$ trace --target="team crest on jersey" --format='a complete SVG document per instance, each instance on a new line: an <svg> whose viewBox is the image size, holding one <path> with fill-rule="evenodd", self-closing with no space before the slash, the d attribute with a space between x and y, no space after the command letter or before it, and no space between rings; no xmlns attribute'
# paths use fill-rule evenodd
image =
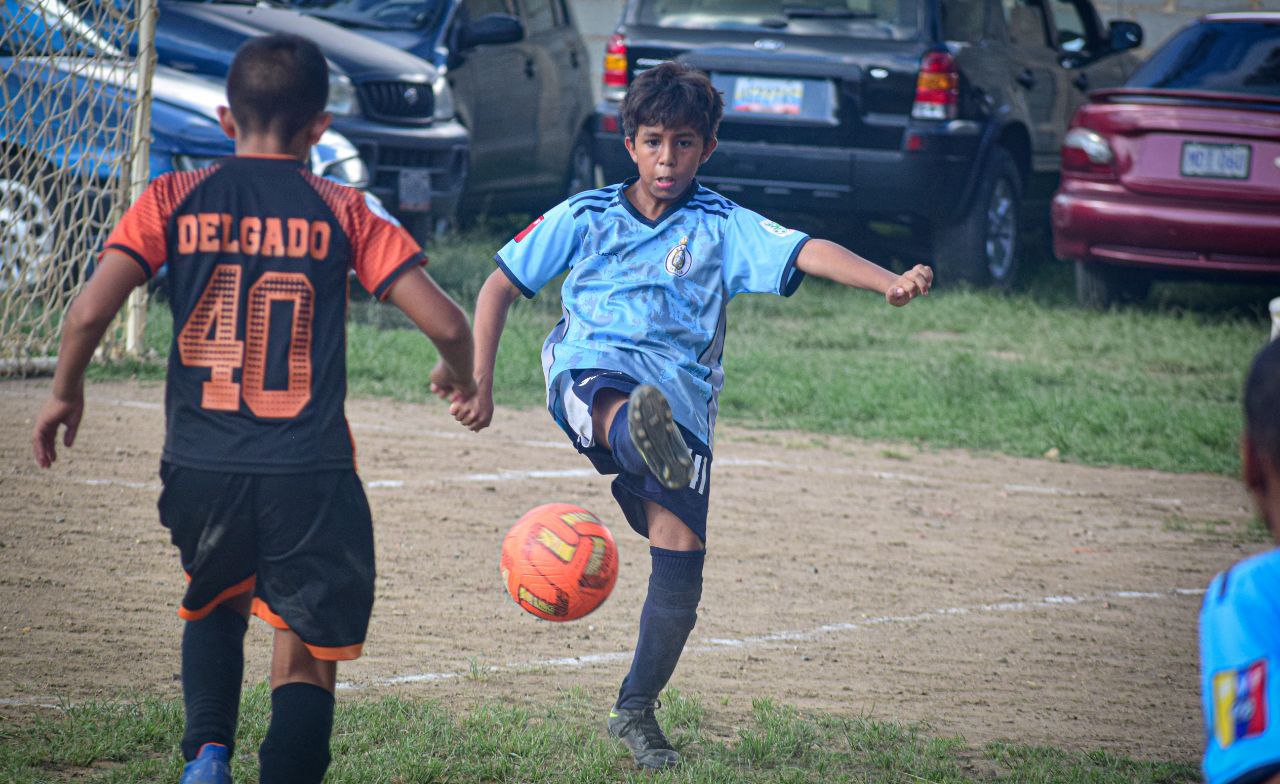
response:
<svg viewBox="0 0 1280 784"><path fill-rule="evenodd" d="M1244 667L1219 671L1213 675L1213 731L1220 747L1226 749L1237 741L1260 736L1266 731L1267 723L1266 659L1260 659Z"/></svg>
<svg viewBox="0 0 1280 784"><path fill-rule="evenodd" d="M779 237L785 237L794 233L794 230L787 228L772 220L764 219L759 223L765 230Z"/></svg>
<svg viewBox="0 0 1280 784"><path fill-rule="evenodd" d="M687 246L689 241L687 236L681 238L680 242L669 250L665 258L665 268L669 274L679 277L685 277L692 263L692 258Z"/></svg>

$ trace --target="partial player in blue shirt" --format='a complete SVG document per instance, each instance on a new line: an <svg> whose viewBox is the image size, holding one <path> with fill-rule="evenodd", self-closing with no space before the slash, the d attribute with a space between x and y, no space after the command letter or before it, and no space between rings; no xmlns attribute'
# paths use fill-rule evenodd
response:
<svg viewBox="0 0 1280 784"><path fill-rule="evenodd" d="M1244 560L1214 578L1207 590L1200 617L1201 687L1205 734L1204 774L1207 784L1280 784L1280 722L1275 712L1280 709L1280 548ZM1256 356L1245 387L1245 431L1242 441L1243 478L1269 531L1280 543L1280 341L1273 341Z"/></svg>
<svg viewBox="0 0 1280 784"><path fill-rule="evenodd" d="M634 659L607 722L609 733L625 742L642 768L664 768L680 760L654 718L658 695L669 680L693 626L701 596L714 427L724 375L721 363L728 302L739 293L793 294L807 273L882 294L891 305L900 306L927 292L933 280L930 268L919 265L900 277L831 242L813 239L739 206L696 182L697 169L713 152L724 102L703 73L683 65L667 62L636 77L621 107L625 144L639 175L617 185L576 195L538 218L497 253L498 268L481 288L475 314L477 396L454 403L451 410L463 425L479 431L491 421L493 367L508 308L521 295L531 297L558 275L567 273L562 289L563 316L545 341L542 354L550 414L600 473L617 475L611 488L631 527L650 540L652 568ZM436 392L449 399L456 390L442 385Z"/></svg>

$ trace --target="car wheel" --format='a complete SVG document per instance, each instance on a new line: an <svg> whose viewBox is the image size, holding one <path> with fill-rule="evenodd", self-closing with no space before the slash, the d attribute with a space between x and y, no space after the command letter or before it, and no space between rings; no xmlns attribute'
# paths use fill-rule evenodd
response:
<svg viewBox="0 0 1280 784"><path fill-rule="evenodd" d="M50 273L49 268L55 261L53 254L57 223L51 196L43 193L30 183L30 170L16 163L0 171L0 292L15 287L30 287L40 285Z"/></svg>
<svg viewBox="0 0 1280 784"><path fill-rule="evenodd" d="M960 220L936 226L933 238L933 260L939 280L943 282L962 281L1004 288L1011 286L1018 273L1022 239L1020 221L1022 194L1022 183L1016 164L1007 150L998 145L991 149L967 212Z"/></svg>
<svg viewBox="0 0 1280 784"><path fill-rule="evenodd" d="M570 155L568 168L564 182L563 195L566 199L581 192L596 187L595 164L593 155L591 138L584 132L577 137Z"/></svg>
<svg viewBox="0 0 1280 784"><path fill-rule="evenodd" d="M1080 306L1097 309L1105 309L1117 304L1139 301L1145 298L1150 290L1151 278L1141 272L1099 263L1089 263L1077 261L1075 265L1075 275L1077 302Z"/></svg>

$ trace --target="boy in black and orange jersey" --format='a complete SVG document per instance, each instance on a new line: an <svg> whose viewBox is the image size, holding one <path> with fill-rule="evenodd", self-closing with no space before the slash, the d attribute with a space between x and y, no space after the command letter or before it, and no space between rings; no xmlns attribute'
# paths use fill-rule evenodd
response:
<svg viewBox="0 0 1280 784"><path fill-rule="evenodd" d="M32 436L36 460L44 468L54 463L57 431L65 425L64 444L71 446L82 416L84 372L94 350L129 293L167 263L174 332L168 367L160 517L178 548L189 581L178 612L186 621L182 643L182 676L186 713L183 784L228 783L243 671L243 638L250 611L276 627L271 673L273 716L259 753L263 782L320 782L328 765L337 662L360 656L374 598L374 556L370 511L354 465L353 446L343 411L346 388L345 323L349 269L375 296L395 303L435 343L442 357L429 379L461 402L474 394L471 332L464 312L424 273L421 249L376 201L308 173L304 160L327 126L328 66L316 46L300 36L276 35L250 40L238 51L227 79L228 108L218 109L222 127L236 142L236 155L200 171L164 175L153 182L109 237L97 271L67 313L52 394L40 413Z"/></svg>

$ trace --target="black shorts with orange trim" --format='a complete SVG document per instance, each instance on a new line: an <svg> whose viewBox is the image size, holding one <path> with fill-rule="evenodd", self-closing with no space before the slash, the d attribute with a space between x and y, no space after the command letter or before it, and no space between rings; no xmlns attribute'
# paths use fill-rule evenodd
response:
<svg viewBox="0 0 1280 784"><path fill-rule="evenodd" d="M214 472L162 463L163 488L158 505L161 520L178 549L189 582L178 612L185 620L199 620L228 598L253 591L253 612L277 628L293 630L318 660L350 660L360 656L372 610L375 574L372 520L363 487L354 470L325 471L306 474L268 475Z"/></svg>

